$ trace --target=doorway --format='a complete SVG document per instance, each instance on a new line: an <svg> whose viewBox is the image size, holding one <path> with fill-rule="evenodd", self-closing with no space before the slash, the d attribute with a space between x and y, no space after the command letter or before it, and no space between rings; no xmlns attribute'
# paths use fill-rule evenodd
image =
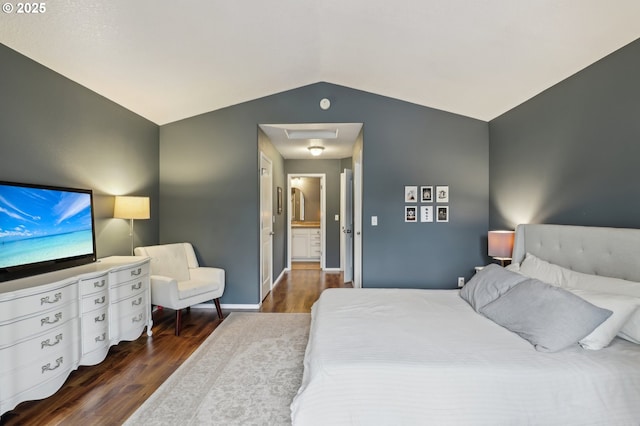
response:
<svg viewBox="0 0 640 426"><path fill-rule="evenodd" d="M272 258L273 262L274 283L279 283L281 278L294 266L291 257L293 246L290 214L292 210L290 203L291 192L289 174L300 176L313 173L324 173L327 177L323 184L324 204L320 230L320 262L324 272L343 272L345 265L342 241L343 214L340 210L340 173L345 169L353 169L352 200L353 213L351 238L353 243L346 245L353 248L352 261L354 286L361 285L362 251L361 247L362 203L362 175L363 123L333 123L259 124L258 141L259 149L273 158L273 193L282 186L282 203L278 200L278 208L273 228L275 232ZM295 241L301 243L304 237L298 237Z"/></svg>
<svg viewBox="0 0 640 426"><path fill-rule="evenodd" d="M289 205L287 218L288 236L287 252L288 256L288 269L294 269L295 263L310 270L317 263L318 268L322 270L326 269L326 258L325 254L326 240L326 175L321 173L289 173L287 177L287 190Z"/></svg>

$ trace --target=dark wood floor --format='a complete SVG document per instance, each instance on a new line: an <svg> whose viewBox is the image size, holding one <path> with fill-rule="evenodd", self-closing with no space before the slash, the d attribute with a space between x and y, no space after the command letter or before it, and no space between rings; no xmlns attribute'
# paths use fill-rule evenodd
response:
<svg viewBox="0 0 640 426"><path fill-rule="evenodd" d="M111 348L106 360L95 366L81 367L71 375L63 387L54 395L44 400L24 402L14 409L0 417L0 425L120 425L163 383L215 329L220 323L213 309L193 309L183 314L183 329L179 338L174 335L174 310L159 310L154 313L153 337L148 338L145 334L134 342L123 342ZM342 274L310 270L294 270L286 273L272 292L263 301L261 312L310 312L311 306L325 288L352 286L343 283Z"/></svg>

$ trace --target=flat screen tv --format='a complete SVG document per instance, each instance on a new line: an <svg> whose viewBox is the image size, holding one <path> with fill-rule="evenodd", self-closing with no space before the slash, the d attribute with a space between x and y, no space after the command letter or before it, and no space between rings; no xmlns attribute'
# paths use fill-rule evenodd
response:
<svg viewBox="0 0 640 426"><path fill-rule="evenodd" d="M6 281L23 277L94 262L96 257L93 198L91 190L7 182L0 181L0 281Z"/></svg>

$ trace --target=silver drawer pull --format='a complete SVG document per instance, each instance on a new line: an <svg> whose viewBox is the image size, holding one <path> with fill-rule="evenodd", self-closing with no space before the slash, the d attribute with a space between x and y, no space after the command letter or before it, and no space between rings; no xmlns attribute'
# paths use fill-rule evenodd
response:
<svg viewBox="0 0 640 426"><path fill-rule="evenodd" d="M142 297L140 297L136 300L134 300L130 303L132 303L132 306L138 306L142 304Z"/></svg>
<svg viewBox="0 0 640 426"><path fill-rule="evenodd" d="M142 285L142 282L138 282L138 283L131 286L131 289L135 291L136 290L137 290L141 289Z"/></svg>
<svg viewBox="0 0 640 426"><path fill-rule="evenodd" d="M63 337L63 334L59 334L55 336L55 342L53 343L50 342L50 339L47 339L41 342L41 349L45 348L46 347L50 347L55 346L61 342Z"/></svg>
<svg viewBox="0 0 640 426"><path fill-rule="evenodd" d="M51 321L49 316L46 317L41 319L41 326L43 326L47 324L54 324L58 322L62 319L62 313L60 312L58 313L56 313L54 317L56 319L52 321Z"/></svg>
<svg viewBox="0 0 640 426"><path fill-rule="evenodd" d="M106 314L104 313L102 313L102 315L94 318L94 322L101 322L105 321L106 317Z"/></svg>
<svg viewBox="0 0 640 426"><path fill-rule="evenodd" d="M94 288L101 288L105 286L106 282L104 279L103 280L94 282Z"/></svg>
<svg viewBox="0 0 640 426"><path fill-rule="evenodd" d="M132 323L134 323L142 321L144 316L141 312L137 317L133 317L132 319Z"/></svg>
<svg viewBox="0 0 640 426"><path fill-rule="evenodd" d="M51 304L59 302L62 298L62 293L56 293L54 296L54 300L52 301L50 300L50 296L48 296L41 298L41 305L47 304Z"/></svg>
<svg viewBox="0 0 640 426"><path fill-rule="evenodd" d="M141 274L142 270L143 269L139 268L136 270L132 270L131 272L131 276L139 276Z"/></svg>
<svg viewBox="0 0 640 426"><path fill-rule="evenodd" d="M63 357L61 357L56 360L56 365L52 367L51 368L51 363L47 363L47 364L42 366L41 369L42 369L42 373L44 373L47 371L52 371L58 368L62 365L63 361Z"/></svg>
<svg viewBox="0 0 640 426"><path fill-rule="evenodd" d="M94 304L99 305L104 303L106 299L105 296L100 297L102 298L96 299L94 300Z"/></svg>
<svg viewBox="0 0 640 426"><path fill-rule="evenodd" d="M99 342L107 340L106 339L106 333L102 333L102 335L100 336L95 337L95 342Z"/></svg>

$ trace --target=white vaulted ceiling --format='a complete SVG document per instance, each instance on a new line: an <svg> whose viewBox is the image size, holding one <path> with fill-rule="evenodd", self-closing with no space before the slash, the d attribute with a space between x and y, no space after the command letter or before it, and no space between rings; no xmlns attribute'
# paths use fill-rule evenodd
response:
<svg viewBox="0 0 640 426"><path fill-rule="evenodd" d="M163 124L305 85L325 81L488 121L640 37L640 0L294 0L251 1L208 0L48 0L45 13L33 15L0 12L0 42L158 124Z"/></svg>

